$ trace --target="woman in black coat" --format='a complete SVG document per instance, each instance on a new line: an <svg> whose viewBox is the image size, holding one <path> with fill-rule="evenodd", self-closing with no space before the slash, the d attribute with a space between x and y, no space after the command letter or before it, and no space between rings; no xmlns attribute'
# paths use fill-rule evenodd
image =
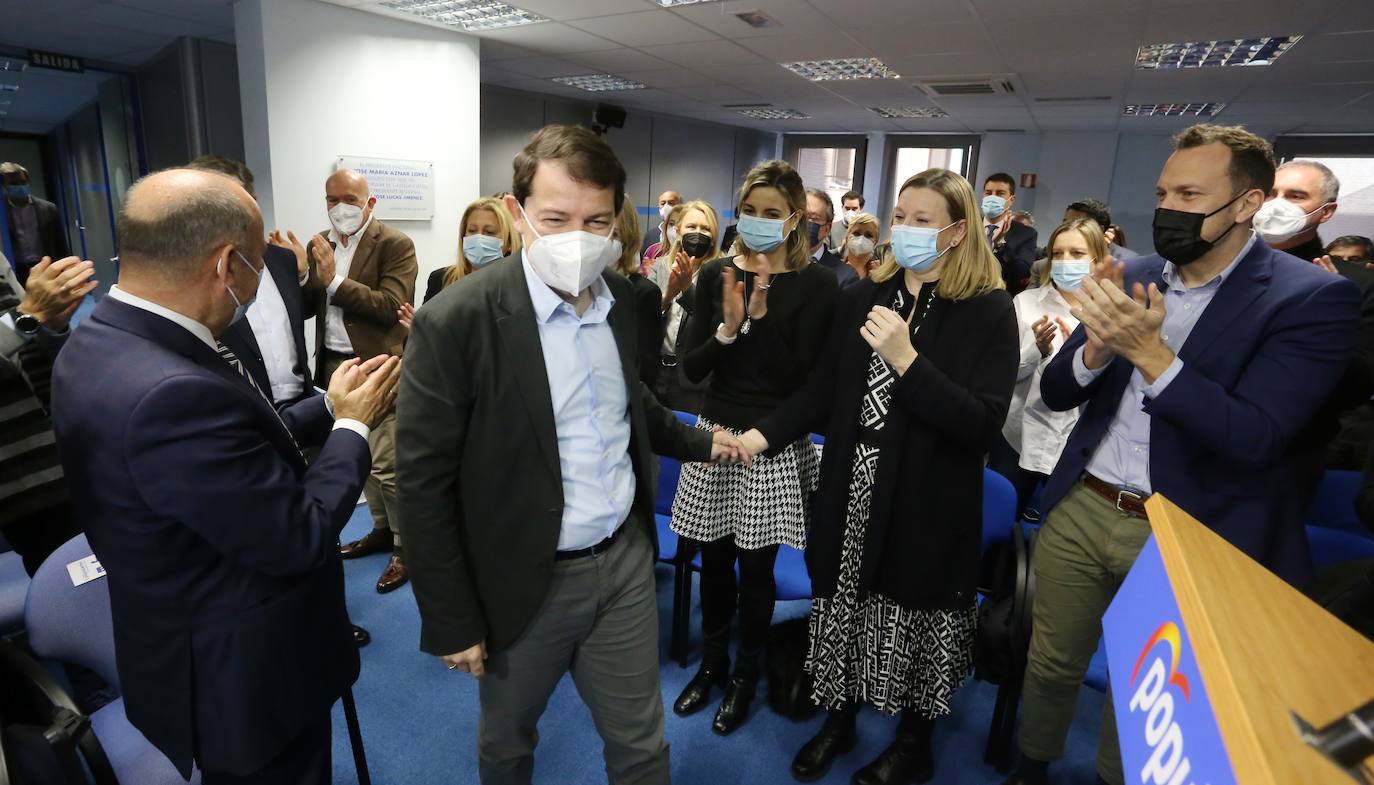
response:
<svg viewBox="0 0 1374 785"><path fill-rule="evenodd" d="M902 713L895 742L853 777L856 784L923 782L934 776L930 739L934 719L950 712L950 698L971 669L976 621L975 588L981 541L981 509L983 460L1005 420L1019 362L1015 313L984 234L972 188L959 174L933 168L905 182L894 210L891 253L869 279L844 291L826 350L803 387L743 438L755 453L818 429L827 435L806 555L814 590L808 669L815 679L813 698L831 712L821 732L798 751L792 774L805 782L823 776L835 756L854 746L856 705L864 701L887 713Z"/></svg>

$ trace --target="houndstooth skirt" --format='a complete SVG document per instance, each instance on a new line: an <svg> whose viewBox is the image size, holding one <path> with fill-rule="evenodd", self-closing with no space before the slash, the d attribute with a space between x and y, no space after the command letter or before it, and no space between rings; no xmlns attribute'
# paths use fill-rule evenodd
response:
<svg viewBox="0 0 1374 785"><path fill-rule="evenodd" d="M977 620L976 606L954 611L909 609L876 592L859 597L859 575L879 449L861 444L856 447L839 571L834 597L813 599L806 670L814 676L813 701L830 709L859 699L889 714L908 709L932 719L950 713L950 699L971 671Z"/></svg>
<svg viewBox="0 0 1374 785"><path fill-rule="evenodd" d="M803 550L809 523L809 497L817 485L819 461L816 445L804 437L772 456L755 456L752 465L704 465L684 462L672 508L671 529L680 536L703 542L711 542L733 534L737 548L751 550L781 544ZM700 417L696 428L711 431L716 424ZM737 436L743 431L726 429Z"/></svg>

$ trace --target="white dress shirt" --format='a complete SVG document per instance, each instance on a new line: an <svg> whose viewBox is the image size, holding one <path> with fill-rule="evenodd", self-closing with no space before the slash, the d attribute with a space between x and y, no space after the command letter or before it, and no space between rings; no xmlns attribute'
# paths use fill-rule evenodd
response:
<svg viewBox="0 0 1374 785"><path fill-rule="evenodd" d="M108 296L127 305L152 313L170 321L186 330L207 346L213 352L218 353L218 342L209 328L203 324L185 315L148 300L131 294L123 290L116 284L108 291ZM334 431L341 428L354 431L367 440L370 434L370 427L360 421L349 418L336 419L333 427Z"/></svg>
<svg viewBox="0 0 1374 785"><path fill-rule="evenodd" d="M272 398L275 403L293 400L301 395L305 388L305 379L296 373L296 348L291 324L284 300L271 272L264 268L256 298L246 315L260 349L268 374Z"/></svg>
<svg viewBox="0 0 1374 785"><path fill-rule="evenodd" d="M350 235L348 246L344 245L336 229L331 228L327 239L334 244L335 276L326 287L329 300L326 312L325 348L338 353L351 355L355 353L344 324L344 316L341 308L333 304L333 298L343 282L348 276L354 255L372 220L371 215L355 234Z"/></svg>
<svg viewBox="0 0 1374 785"><path fill-rule="evenodd" d="M1042 357L1035 340L1033 324L1046 315L1052 323L1061 318L1072 332L1080 322L1071 314L1068 302L1052 283L1020 292L1013 300L1018 322L1020 357L1018 376L1003 434L1007 441L1019 454L1020 468L1043 474L1051 474L1081 413L1081 407L1068 411L1052 411L1043 401L1040 391L1041 378L1045 369L1065 342L1064 334L1056 327L1049 356Z"/></svg>
<svg viewBox="0 0 1374 785"><path fill-rule="evenodd" d="M637 484L629 452L631 435L626 382L614 334L607 318L615 300L602 278L598 277L590 288L594 301L582 315L539 279L522 253L522 265L533 305L554 414L564 505L557 551L577 550L593 546L615 533L631 510Z"/></svg>

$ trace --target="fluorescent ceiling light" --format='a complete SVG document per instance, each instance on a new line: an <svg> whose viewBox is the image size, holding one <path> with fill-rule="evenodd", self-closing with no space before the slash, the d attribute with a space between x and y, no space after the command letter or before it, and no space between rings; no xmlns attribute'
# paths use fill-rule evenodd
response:
<svg viewBox="0 0 1374 785"><path fill-rule="evenodd" d="M384 0L381 5L387 8L429 20L461 28L466 31L477 32L542 22L547 18L511 6L496 0Z"/></svg>
<svg viewBox="0 0 1374 785"><path fill-rule="evenodd" d="M646 86L640 82L623 78L608 74L595 74L591 75L556 77L551 80L572 87L591 92L618 91L642 89Z"/></svg>
<svg viewBox="0 0 1374 785"><path fill-rule="evenodd" d="M810 119L810 115L792 109L770 108L740 109L739 114L753 119L764 120L805 119Z"/></svg>
<svg viewBox="0 0 1374 785"><path fill-rule="evenodd" d="M785 68L811 81L852 80L883 78L897 79L901 77L876 58L854 58L852 59L839 59L791 62L780 64Z"/></svg>
<svg viewBox="0 0 1374 785"><path fill-rule="evenodd" d="M1145 45L1138 48L1135 67L1140 70L1161 69L1181 69L1234 66L1263 66L1270 65L1299 41L1302 35Z"/></svg>
<svg viewBox="0 0 1374 785"><path fill-rule="evenodd" d="M1214 116L1226 107L1226 103L1214 102L1201 102L1199 103L1171 103L1128 105L1123 107L1123 116L1184 117L1195 117Z"/></svg>
<svg viewBox="0 0 1374 785"><path fill-rule="evenodd" d="M653 0L656 4L662 7L670 7L683 6L716 1L714 0Z"/></svg>
<svg viewBox="0 0 1374 785"><path fill-rule="evenodd" d="M949 116L944 110L934 107L869 107L869 111L887 119L910 118L945 118Z"/></svg>

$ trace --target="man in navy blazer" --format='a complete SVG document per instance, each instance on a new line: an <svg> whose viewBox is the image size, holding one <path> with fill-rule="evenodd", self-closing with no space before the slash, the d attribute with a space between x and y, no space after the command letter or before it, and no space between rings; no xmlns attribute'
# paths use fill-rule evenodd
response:
<svg viewBox="0 0 1374 785"><path fill-rule="evenodd" d="M207 785L222 783L327 783L330 779L330 707L358 674L359 662L345 608L337 536L352 512L371 465L366 433L394 404L400 361L390 357L349 364L331 379L329 392L278 412L239 362L217 340L256 295L263 264L262 219L253 200L236 182L217 174L181 169L152 174L131 188L117 222L121 262L120 281L69 340L54 368L53 423L78 516L108 575L119 674L128 718L189 778L194 759ZM335 421L319 455L308 468L297 446L299 436L331 418Z"/></svg>
<svg viewBox="0 0 1374 785"><path fill-rule="evenodd" d="M1024 760L1008 783L1044 783L1048 762L1061 756L1077 693L1101 634L1101 616L1150 533L1141 502L1153 492L1159 492L1290 583L1301 584L1313 575L1294 482L1282 458L1291 440L1327 397L1353 355L1361 295L1355 285L1308 262L1271 249L1252 232L1251 221L1273 185L1274 159L1269 143L1238 127L1198 125L1181 133L1157 183L1154 243L1158 255L1099 266L1078 292L1080 325L1045 371L1040 392L1051 409L1066 410L1087 404L1042 495L1048 515L1038 541L1034 566L1037 583L1020 740ZM1122 773L1113 712L1105 711L1096 765L1101 781L1120 785Z"/></svg>

